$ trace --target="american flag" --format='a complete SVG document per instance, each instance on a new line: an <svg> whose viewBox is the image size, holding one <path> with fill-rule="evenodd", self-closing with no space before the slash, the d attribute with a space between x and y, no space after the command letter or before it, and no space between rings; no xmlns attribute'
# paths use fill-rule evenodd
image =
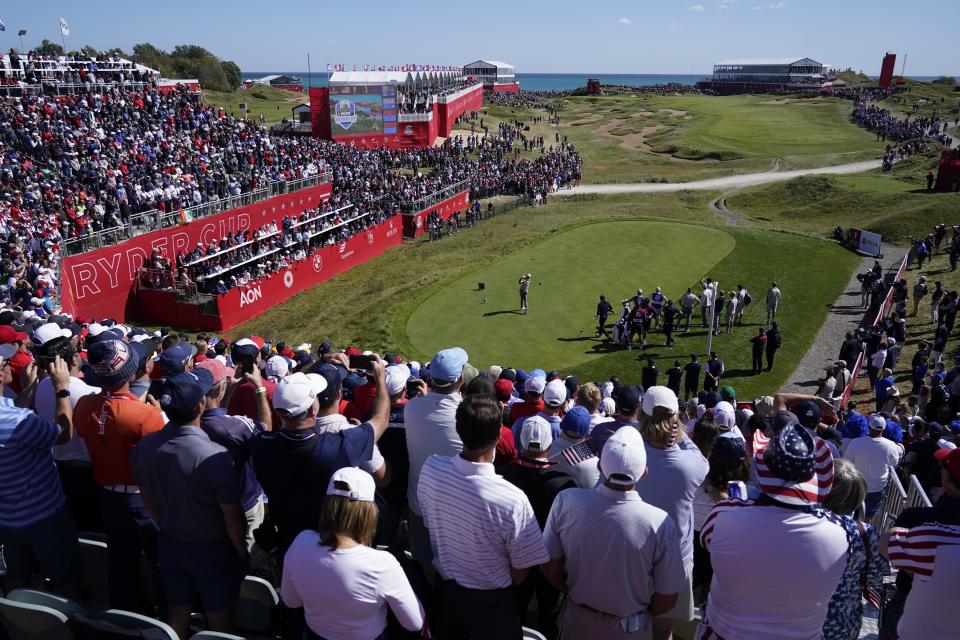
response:
<svg viewBox="0 0 960 640"><path fill-rule="evenodd" d="M834 467L832 454L825 440L814 435L815 447L815 473L808 481L797 483L783 480L770 471L764 462L763 453L770 440L758 430L754 435L753 445L755 465L759 483L763 492L781 502L793 505L802 506L821 503L829 493L832 485Z"/></svg>
<svg viewBox="0 0 960 640"><path fill-rule="evenodd" d="M588 441L584 440L564 450L560 454L567 463L571 466L575 466L586 460L596 457L592 450L591 451Z"/></svg>
<svg viewBox="0 0 960 640"><path fill-rule="evenodd" d="M897 568L915 573L923 579L932 578L934 571L934 566L938 550L941 546L950 545L960 545L960 527L937 524L924 524L905 531L895 530L891 532L889 546L889 558L892 565Z"/></svg>

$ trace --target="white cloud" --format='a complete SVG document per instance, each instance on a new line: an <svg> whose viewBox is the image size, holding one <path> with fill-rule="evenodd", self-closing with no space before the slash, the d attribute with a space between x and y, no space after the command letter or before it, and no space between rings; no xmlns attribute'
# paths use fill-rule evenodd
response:
<svg viewBox="0 0 960 640"><path fill-rule="evenodd" d="M626 17L622 17L617 20L617 23L625 27L630 27L632 24L632 20Z"/></svg>
<svg viewBox="0 0 960 640"><path fill-rule="evenodd" d="M756 5L752 7L754 11L763 11L764 9L764 7L760 5Z"/></svg>
<svg viewBox="0 0 960 640"><path fill-rule="evenodd" d="M785 6L785 2L778 2L776 3L772 3L768 5L768 9L772 10L776 10L783 9Z"/></svg>
<svg viewBox="0 0 960 640"><path fill-rule="evenodd" d="M695 4L695 5L690 6L689 10L693 12L701 12L705 11L705 7L703 5L699 4Z"/></svg>
<svg viewBox="0 0 960 640"><path fill-rule="evenodd" d="M681 30L681 26L679 22L674 20L674 21L669 22L667 25L668 30L673 31L677 31Z"/></svg>
<svg viewBox="0 0 960 640"><path fill-rule="evenodd" d="M718 11L728 11L732 10L732 7L728 4L723 3L725 4L720 4L717 8Z"/></svg>

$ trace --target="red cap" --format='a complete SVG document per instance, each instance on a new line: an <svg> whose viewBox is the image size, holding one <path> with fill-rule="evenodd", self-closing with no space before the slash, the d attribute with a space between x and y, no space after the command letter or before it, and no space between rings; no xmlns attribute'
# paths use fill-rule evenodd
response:
<svg viewBox="0 0 960 640"><path fill-rule="evenodd" d="M248 338L257 345L260 350L264 347L265 342L263 338L257 335L253 335Z"/></svg>
<svg viewBox="0 0 960 640"><path fill-rule="evenodd" d="M292 359L293 358L295 354L292 348L288 347L282 351L280 355L284 356L284 357Z"/></svg>
<svg viewBox="0 0 960 640"><path fill-rule="evenodd" d="M17 331L10 325L0 325L0 344L6 344L18 341L22 342L27 340L28 336L26 333Z"/></svg>
<svg viewBox="0 0 960 640"><path fill-rule="evenodd" d="M953 477L960 478L960 448L953 449L941 448L934 452L934 456Z"/></svg>
<svg viewBox="0 0 960 640"><path fill-rule="evenodd" d="M504 402L508 401L514 389L513 383L507 379L498 379L494 384L497 398L499 401Z"/></svg>
<svg viewBox="0 0 960 640"><path fill-rule="evenodd" d="M344 352L345 355L350 356L358 355L362 355L362 352L358 349L354 347L348 347Z"/></svg>

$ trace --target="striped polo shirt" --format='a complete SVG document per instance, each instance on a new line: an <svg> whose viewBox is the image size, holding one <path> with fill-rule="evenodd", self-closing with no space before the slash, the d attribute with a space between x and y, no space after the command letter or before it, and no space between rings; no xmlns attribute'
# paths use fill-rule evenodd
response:
<svg viewBox="0 0 960 640"><path fill-rule="evenodd" d="M636 491L622 491L610 488L601 483L591 489L569 489L557 494L543 533L551 559L563 558L569 594L573 602L619 617L626 617L646 610L654 593L667 594L678 593L687 585L677 527L665 511L644 502Z"/></svg>
<svg viewBox="0 0 960 640"><path fill-rule="evenodd" d="M61 432L60 425L38 416L30 410L16 407L11 399L0 396L0 525L11 528L22 528L40 521L50 516L66 502L52 455L52 447Z"/></svg>
<svg viewBox="0 0 960 640"><path fill-rule="evenodd" d="M495 473L493 464L471 462L459 456L444 456L432 455L421 468L418 489L418 498L434 551L434 563L441 576L466 588L482 590L505 588L512 584L510 568L523 569L546 563L549 558L532 506L523 492Z"/></svg>

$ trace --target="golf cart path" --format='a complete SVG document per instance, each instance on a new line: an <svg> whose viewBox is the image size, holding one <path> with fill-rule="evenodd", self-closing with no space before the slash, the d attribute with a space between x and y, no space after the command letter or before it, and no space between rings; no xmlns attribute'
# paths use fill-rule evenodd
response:
<svg viewBox="0 0 960 640"><path fill-rule="evenodd" d="M824 369L838 359L840 346L847 332L851 332L859 327L866 311L860 304L861 299L860 284L856 278L858 274L873 267L874 257L864 256L852 274L843 291L834 303L829 306L829 312L815 339L785 384L781 387L781 391L807 393L813 394L817 391L819 380L824 374ZM901 260L906 252L905 248L885 243L882 248L883 257L881 263L885 269L890 265ZM784 336L784 340L790 340L789 328ZM784 318L788 328L790 319Z"/></svg>
<svg viewBox="0 0 960 640"><path fill-rule="evenodd" d="M686 182L672 183L644 183L598 184L582 185L550 194L554 197L591 194L639 193L672 192L691 190L728 190L771 183L808 175L837 175L863 172L879 168L882 164L880 159L832 166L797 170L781 171L776 170Z"/></svg>

